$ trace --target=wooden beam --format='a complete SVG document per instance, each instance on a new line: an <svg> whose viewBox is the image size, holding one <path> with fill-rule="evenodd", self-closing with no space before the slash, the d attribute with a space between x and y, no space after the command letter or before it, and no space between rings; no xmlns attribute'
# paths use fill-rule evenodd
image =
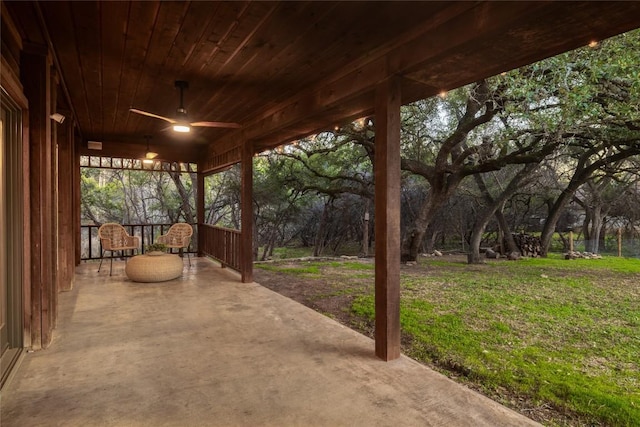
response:
<svg viewBox="0 0 640 427"><path fill-rule="evenodd" d="M399 78L392 78L377 86L375 109L376 136L375 147L375 215L375 344L376 355L386 361L400 357L400 175L400 109L401 99Z"/></svg>
<svg viewBox="0 0 640 427"><path fill-rule="evenodd" d="M205 174L201 170L201 165L198 163L197 183L196 200L197 219L198 227L197 241L198 249L197 253L199 257L204 256L203 248L204 242L204 237L203 226L205 222Z"/></svg>
<svg viewBox="0 0 640 427"><path fill-rule="evenodd" d="M74 170L75 163L74 155L73 124L72 120L67 120L63 123L55 126L57 131L58 153L58 256L58 290L63 291L70 291L73 287L75 260L75 240L74 191L76 174Z"/></svg>
<svg viewBox="0 0 640 427"><path fill-rule="evenodd" d="M114 141L115 140L102 140L102 150L97 150L89 149L86 141L82 142L79 147L79 155L84 156L97 156L134 159L143 158L146 151L146 143ZM157 144L152 141L150 145L150 149L159 154L158 159L171 162L197 163L202 157L201 153L205 147L196 145L188 145L188 146L176 144L171 145L161 144Z"/></svg>
<svg viewBox="0 0 640 427"><path fill-rule="evenodd" d="M247 283L253 281L253 198L253 145L246 141L243 145L241 168L242 166L241 177L242 186L241 195L241 267L242 282Z"/></svg>
<svg viewBox="0 0 640 427"><path fill-rule="evenodd" d="M75 266L79 265L81 261L81 181L81 173L80 162L79 145L81 140L80 135L76 133L77 128L74 120L74 125L71 131L72 135L73 153L73 186L73 211L74 219L73 221L75 229L74 235L75 237Z"/></svg>

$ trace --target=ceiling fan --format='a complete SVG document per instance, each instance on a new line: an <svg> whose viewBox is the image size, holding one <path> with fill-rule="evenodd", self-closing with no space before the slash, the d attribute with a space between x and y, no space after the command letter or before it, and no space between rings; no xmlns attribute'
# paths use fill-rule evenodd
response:
<svg viewBox="0 0 640 427"><path fill-rule="evenodd" d="M207 127L230 128L240 128L241 126L236 123L207 121L193 122L189 122L188 115L183 102L184 90L188 88L188 82L180 80L176 80L175 83L175 87L179 89L180 93L179 106L177 110L175 119L169 118L145 111L133 108L130 108L129 111L134 113L167 121L173 125L173 130L177 132L190 132L191 127Z"/></svg>

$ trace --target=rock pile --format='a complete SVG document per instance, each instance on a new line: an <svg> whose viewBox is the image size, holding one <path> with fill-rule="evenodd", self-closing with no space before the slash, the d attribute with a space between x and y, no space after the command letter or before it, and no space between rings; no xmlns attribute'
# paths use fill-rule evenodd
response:
<svg viewBox="0 0 640 427"><path fill-rule="evenodd" d="M572 259L602 259L601 255L589 252L585 252L573 251L574 252L569 252L564 254L565 259L569 260Z"/></svg>

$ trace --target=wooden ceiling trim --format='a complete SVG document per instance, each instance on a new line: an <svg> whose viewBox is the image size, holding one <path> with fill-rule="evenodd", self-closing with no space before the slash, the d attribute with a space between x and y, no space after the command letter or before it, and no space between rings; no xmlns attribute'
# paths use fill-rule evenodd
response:
<svg viewBox="0 0 640 427"><path fill-rule="evenodd" d="M10 47L12 56L19 57L19 53L23 46L22 43L22 38L13 20L13 18L7 9L4 1L0 3L0 9L1 29L2 33L6 33L7 37L2 37L2 42L9 43L4 46ZM15 48L12 46L15 45Z"/></svg>
<svg viewBox="0 0 640 427"><path fill-rule="evenodd" d="M143 158L146 151L146 144L128 143L106 139L102 144L102 150L93 150L88 148L86 143L81 143L78 150L80 155L85 155L122 158L131 159L139 159ZM158 158L167 161L172 161L192 163L197 163L201 158L201 151L199 147L170 145L162 145L156 144L152 141L150 147L159 154Z"/></svg>
<svg viewBox="0 0 640 427"><path fill-rule="evenodd" d="M35 5L30 2L19 2L11 2L11 15L15 24L19 31L22 41L37 45L47 45L48 43L45 33L41 27L39 20L35 19L38 15Z"/></svg>

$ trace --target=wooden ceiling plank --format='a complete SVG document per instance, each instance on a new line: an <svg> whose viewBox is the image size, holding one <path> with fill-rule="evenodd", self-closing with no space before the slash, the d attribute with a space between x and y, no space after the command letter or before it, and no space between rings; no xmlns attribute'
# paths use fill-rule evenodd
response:
<svg viewBox="0 0 640 427"><path fill-rule="evenodd" d="M103 116L102 79L102 61L100 33L101 24L100 13L100 3L80 2L72 2L71 7L72 20L74 27L78 58L81 70L85 102L90 113L89 127L82 129L83 134L104 135Z"/></svg>
<svg viewBox="0 0 640 427"><path fill-rule="evenodd" d="M96 84L96 71L87 61L96 36L89 33L83 47L69 34L70 2L41 3L82 128L91 127L91 113L105 116L105 138L119 135L130 139L138 138L138 134L159 132L162 141L173 142L173 134L163 132L164 126L159 120L128 114L134 99L163 108L166 100L178 99L171 82L184 77L193 84L186 101L194 120L244 121L244 134L262 145L321 128L326 123L369 111L373 86L394 73L408 77L403 80L404 100L431 94L441 85L448 89L505 67L531 62L541 57L579 44L580 35L622 31L620 26L638 27L639 2L312 2L307 4L285 2L127 2L112 14L114 25L107 25L106 5L96 29L98 35L101 27L102 56L101 78ZM226 129L198 129L185 144L196 145L201 141L229 144L240 134ZM173 19L159 10L188 10L177 31ZM100 98L84 95L103 90L102 111L88 104ZM25 8L8 1L9 10ZM73 24L92 32L91 25ZM161 81L169 81L170 87L161 89ZM122 9L130 9L125 22ZM173 102L169 101L167 111L173 112ZM37 29L19 29L33 34Z"/></svg>
<svg viewBox="0 0 640 427"><path fill-rule="evenodd" d="M247 96L226 96L219 102L224 102L227 108L232 111L243 106L246 111L253 111L267 108L295 95L309 84L309 78L314 73L325 74L331 71L326 66L332 62L330 58L326 58L326 46L340 39L340 33L334 29L350 25L352 20L349 13L332 13L331 5L335 6L338 3L323 3L315 2L312 8L289 8L286 13L277 11L271 21L255 38L258 44L253 49L261 55L254 60L260 67L249 67L250 63L245 63L243 68L234 72L234 80L228 83L226 87L242 86L239 80L246 82L247 90L252 90L252 85L262 86L258 95L249 100ZM320 57L319 63L326 68L322 71L318 69L305 72L306 65L315 57ZM322 37L312 33L323 26L319 21L323 19L331 23L325 29ZM268 40L269 47L263 48L261 40ZM243 70L253 68L259 72L245 73ZM217 101L213 98L205 108ZM294 22L300 25L293 24L285 25L285 22ZM278 34L277 40L273 40L273 34ZM317 45L312 42L316 39L320 40ZM324 34L333 38L328 40ZM282 27L290 27L283 31ZM248 103L254 102L255 107ZM263 101L269 99L269 104ZM240 118L240 122L246 121Z"/></svg>
<svg viewBox="0 0 640 427"><path fill-rule="evenodd" d="M122 64L125 54L125 38L126 24L129 11L129 3L121 2L110 2L108 7L102 7L101 12L101 32L102 56L101 60L104 68L102 76L103 92L104 134L112 134L116 132L120 124L118 120L118 106L121 95ZM113 27L119 31L109 31Z"/></svg>
<svg viewBox="0 0 640 427"><path fill-rule="evenodd" d="M258 85L262 86L260 97L256 97L255 102L267 99L273 103L295 94L300 83L295 82L304 74L298 65L303 60L303 56L314 55L302 46L321 17L331 13L333 3L303 2L285 2L272 14L272 18L255 33L251 40L247 40L245 49L253 54L250 60L240 61L241 66L233 70L234 79L229 79L203 107L206 110L216 104L223 103L229 111L243 104L235 94L254 90ZM284 21L290 24L283 25Z"/></svg>
<svg viewBox="0 0 640 427"><path fill-rule="evenodd" d="M214 57L221 61L214 70L215 61L209 62L209 68L201 68L201 71L211 70L205 77L215 82L222 76L234 76L243 75L243 70L252 69L257 53L253 50L246 47L254 35L264 24L272 14L275 8L273 4L260 2L251 3L251 7L242 10L241 19L237 20L238 24L230 27L223 37L225 41L221 49L216 49L217 53ZM223 121L234 121L228 115L229 109L217 110L231 95L224 94L226 83L221 85L216 85L215 90L200 92L193 102L194 107L200 111L210 111L214 114L219 113L213 119Z"/></svg>
<svg viewBox="0 0 640 427"><path fill-rule="evenodd" d="M633 18L606 33L601 29L607 27L606 22L596 23L601 15L591 9L585 11L586 16L576 17L582 13L579 5L570 5L571 9L564 13L556 9L550 12L545 8L522 17L507 29L497 28L494 34L486 33L482 37L477 37L457 47L455 53L443 52L430 60L430 65L406 75L412 79L442 89L456 88L480 78L487 77L525 65L562 52L584 46L594 39L598 40L609 37L620 31L626 31L638 25L638 18ZM610 12L616 7L621 7L619 15L640 16L640 3L632 4L611 3L607 6ZM567 33L558 38L558 32L565 28L577 27L580 22L591 22L590 28L582 25L583 31ZM464 64L455 75L447 71L459 64ZM504 34L503 42L499 44L495 43L495 34ZM536 22L545 22L549 24L541 30ZM541 44L545 46L545 53L541 55L540 50L536 48ZM485 72L480 76L477 71L481 66Z"/></svg>
<svg viewBox="0 0 640 427"><path fill-rule="evenodd" d="M78 51L74 48L76 45L76 37L73 25L73 20L71 10L71 5L68 3L57 5L51 2L42 2L40 5L44 17L47 22L49 32L51 36L53 45L60 64L63 64L63 68L60 72L67 85L69 91L69 95L73 101L75 110L77 123L81 128L81 133L84 133L85 128L89 128L91 123L91 117L92 113L86 100L85 93L84 79ZM69 49L63 49L60 47L73 47Z"/></svg>
<svg viewBox="0 0 640 427"><path fill-rule="evenodd" d="M169 58L183 26L183 21L186 7L186 3L174 2L161 2L150 39L147 53L137 90L136 99L132 104L137 108L167 117L175 116L179 100L177 91L174 86L174 82L177 78L175 72L176 68L171 66ZM147 120L138 122L140 126ZM140 130L139 134L143 135L145 131ZM167 124L158 123L158 126Z"/></svg>
<svg viewBox="0 0 640 427"><path fill-rule="evenodd" d="M385 58L379 58L376 63L370 63L336 81L324 84L320 89L314 88L276 111L249 124L245 134L248 139L258 138L262 134L268 134L280 128L285 128L315 112L324 110L368 90L380 79L413 67L423 67L429 70L429 61L441 53L445 55L455 55L454 49L465 42L476 42L482 33L480 29L489 27L493 30L487 33L503 34L513 21L525 16L531 19L532 10L516 3L510 4L509 8L500 8L498 3L486 3L465 13L462 20L447 24L446 29L435 29L402 48L393 51L391 60L387 62ZM442 45L446 38L452 45L453 53L448 52ZM461 69L467 69L461 57L457 67ZM424 49L419 56L413 53L421 47ZM384 71L387 64L395 68ZM449 81L443 80L442 85L448 85ZM477 68L470 68L477 74ZM425 91L432 87L425 85ZM463 29L462 25L466 25L466 33Z"/></svg>
<svg viewBox="0 0 640 427"><path fill-rule="evenodd" d="M130 113L129 108L136 107L133 103L137 100L138 84L144 73L144 64L148 53L149 41L152 35L159 8L159 2L144 2L130 1L129 6L129 13L125 31L125 47L120 80L121 81L119 93L116 120L128 134L136 134L140 132L139 124L142 120L157 129L157 125L154 120Z"/></svg>
<svg viewBox="0 0 640 427"><path fill-rule="evenodd" d="M322 29L322 36L316 39L333 47L329 49L301 49L310 53L307 59L299 59L295 62L299 66L294 70L299 75L311 75L316 72L320 75L330 76L321 84L326 86L326 81L341 79L348 73L358 72L359 69L367 66L367 62L371 62L392 50L397 49L399 44L405 42L428 29L433 29L443 25L451 19L472 8L474 4L467 2L458 2L445 6L436 2L436 7L431 4L421 7L421 12L430 16L429 20L425 23L418 21L418 29L407 29L407 33L392 41L383 39L384 43L375 40L364 49L368 53L353 60L349 57L349 52L356 51L355 40L345 44L345 37L339 29L350 28L360 26L359 22L347 21L341 21L330 15L327 22L318 22L317 27ZM333 70L323 69L321 73L316 70L318 63L335 63L339 65ZM381 16L386 17L391 16L388 9L376 9ZM371 28L365 26L364 34L370 33L375 34L375 26ZM263 107L264 117L274 113L274 111ZM309 66L306 70L299 67L301 63ZM308 81L301 85L292 87L308 87ZM356 13L357 21L366 20ZM272 99L271 92L263 94ZM351 16L354 14L344 13L339 15ZM372 18L373 22L380 22ZM342 62L335 59L342 58ZM371 83L368 81L360 83Z"/></svg>

